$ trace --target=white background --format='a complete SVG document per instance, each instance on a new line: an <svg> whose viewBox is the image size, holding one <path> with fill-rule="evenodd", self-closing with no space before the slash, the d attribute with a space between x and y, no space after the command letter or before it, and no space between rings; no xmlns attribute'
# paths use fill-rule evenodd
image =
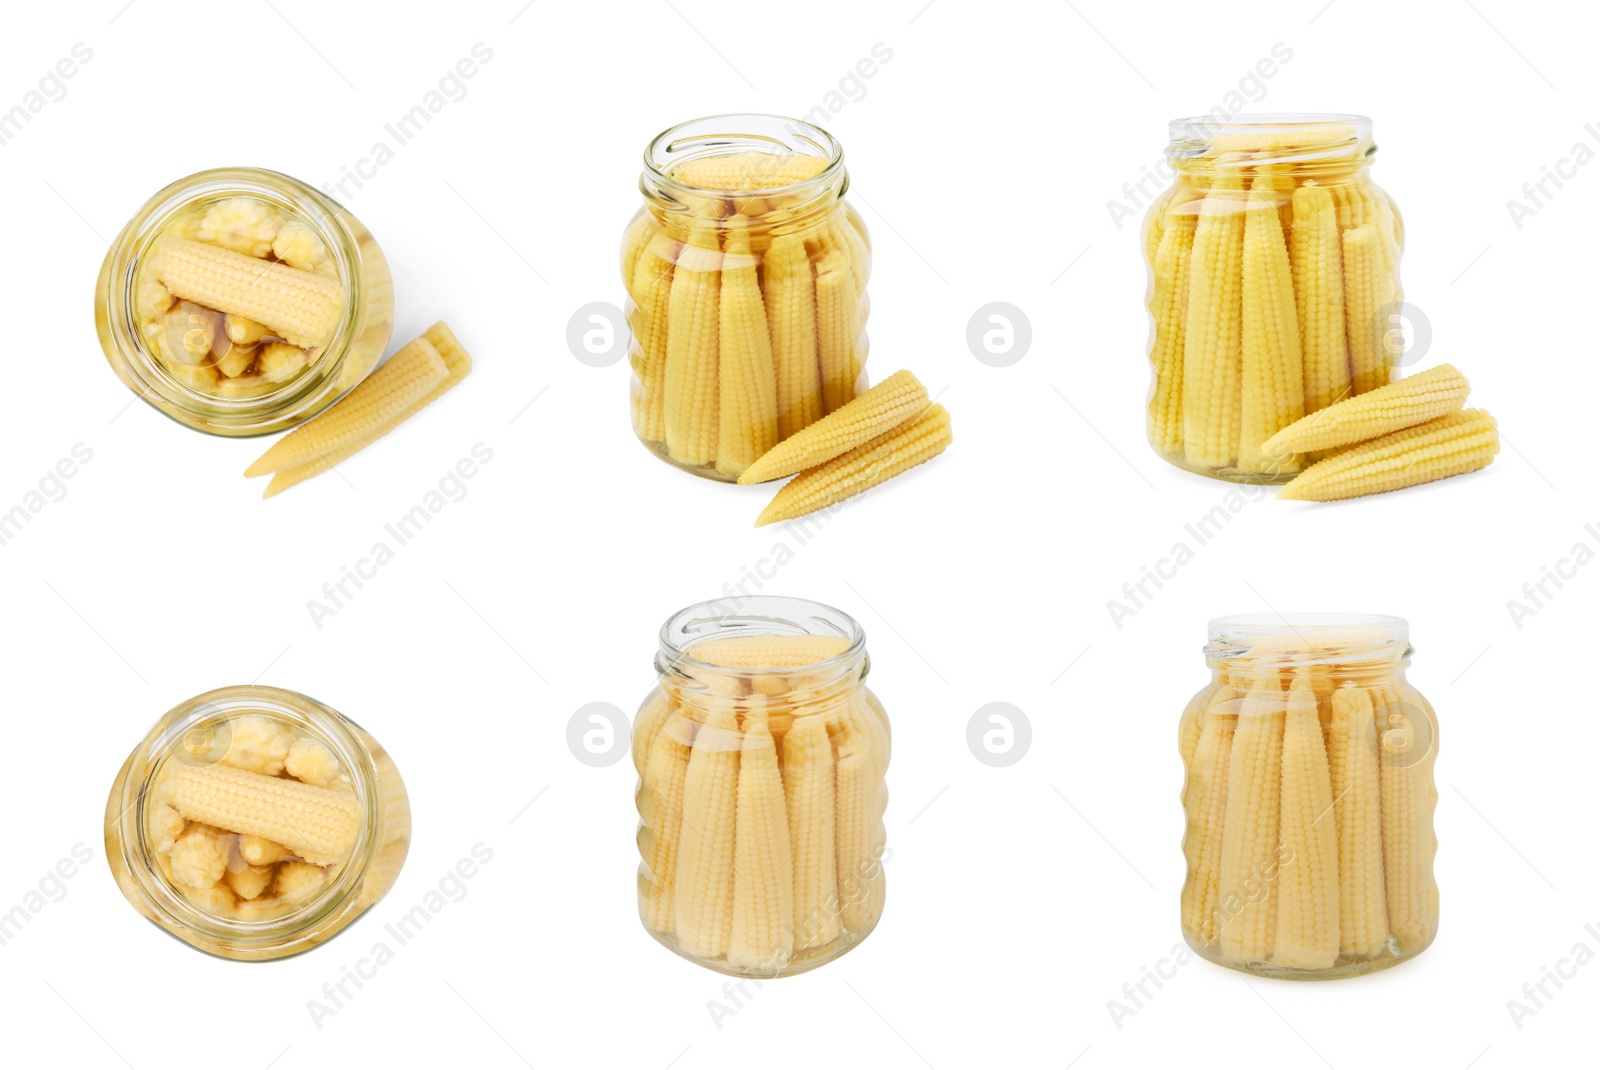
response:
<svg viewBox="0 0 1600 1070"><path fill-rule="evenodd" d="M1600 954L1600 866L1593 852L1597 567L1585 567L1518 629L1505 605L1600 522L1592 476L1598 166L1585 168L1519 231L1505 202L1592 136L1595 26L1577 3L1290 1L1213 5L917 0L770 5L712 0L392 4L378 18L337 2L99 2L19 6L0 40L0 106L10 108L79 41L94 57L0 152L7 392L0 442L0 508L10 509L80 441L94 457L0 554L7 701L0 912L18 904L79 841L95 856L0 952L0 1029L8 1064L334 1066L367 1059L495 1066L1072 1066L1496 1067L1591 1064L1600 964L1590 964L1518 1030L1506 1003L1581 942ZM1487 473L1377 499L1327 507L1254 500L1145 608L1115 628L1105 606L1230 490L1165 466L1144 445L1144 276L1135 224L1115 228L1106 204L1159 159L1170 117L1211 110L1280 41L1292 51L1255 108L1371 113L1381 150L1374 174L1407 216L1406 294L1432 323L1430 362L1454 361L1501 423L1507 448ZM587 368L566 349L566 321L585 302L623 300L615 259L646 140L671 123L719 111L808 112L880 41L894 54L828 124L845 143L855 199L875 238L870 372L912 368L953 412L956 443L945 457L839 511L810 543L750 524L769 491L716 486L670 470L639 447L627 426L627 364ZM571 712L596 700L631 710L651 685L656 627L676 608L718 594L784 545L795 553L766 589L821 599L860 617L894 728L888 910L875 936L835 965L766 987L718 1026L708 1009L725 982L656 946L635 917L633 769L581 765L564 742ZM1440 936L1420 959L1368 979L1318 985L1258 981L1193 960L1119 1029L1106 1005L1179 943L1179 711L1206 677L1199 651L1209 616L1270 609L1393 612L1413 622L1416 682L1439 708ZM479 41L494 59L348 203L380 238L397 272L397 344L445 317L477 358L465 384L340 470L265 503L240 473L263 444L201 437L138 405L104 365L91 322L91 288L106 242L153 191L188 172L243 162L324 183L351 167ZM214 961L163 935L124 903L103 863L101 808L117 766L155 718L190 694L257 679L311 693L365 724L391 749L409 783L417 827L408 867L390 897L328 947L269 966ZM467 892L318 1030L307 1006L480 841L495 852ZM305 606L481 441L494 460L320 631ZM1009 769L980 765L964 742L972 711L998 699L1027 711L1033 749ZM1009 369L981 365L964 342L973 310L999 299L1026 311L1033 348Z"/></svg>

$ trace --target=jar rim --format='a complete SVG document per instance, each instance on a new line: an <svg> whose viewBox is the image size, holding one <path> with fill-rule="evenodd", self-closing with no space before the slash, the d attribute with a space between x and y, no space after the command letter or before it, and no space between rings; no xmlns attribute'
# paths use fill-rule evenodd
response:
<svg viewBox="0 0 1600 1070"><path fill-rule="evenodd" d="M834 668L843 669L860 659L865 647L865 632L852 616L824 603L797 597L774 595L754 595L710 600L688 606L666 619L659 632L660 655L664 666L697 668L716 673L730 673L743 676L784 675ZM800 635L833 636L846 639L849 645L840 653L805 665L764 668L724 665L692 656L694 648L710 640L742 635Z"/></svg>
<svg viewBox="0 0 1600 1070"><path fill-rule="evenodd" d="M643 157L645 178L653 185L691 193L727 195L730 191L698 187L672 178L670 171L687 160L732 154L742 142L748 142L752 151L763 151L759 145L782 146L794 154L817 156L829 161L817 174L798 182L736 191L740 196L755 196L783 191L787 192L830 184L843 168L843 145L830 132L808 121L770 113L721 113L681 122L662 131L648 142ZM695 151L691 146L703 143L706 151ZM684 154L673 158L673 152Z"/></svg>
<svg viewBox="0 0 1600 1070"><path fill-rule="evenodd" d="M1217 161L1217 166L1259 166L1264 163L1300 163L1350 157L1364 160L1375 153L1372 118L1356 113L1266 112L1229 115L1215 113L1177 118L1169 121L1169 143L1165 153L1170 160L1183 161L1209 157ZM1286 136L1272 140L1273 134Z"/></svg>
<svg viewBox="0 0 1600 1070"><path fill-rule="evenodd" d="M268 685L249 684L220 687L182 701L162 716L131 751L119 780L121 791L108 800L108 824L116 824L121 846L122 863L149 908L166 921L164 927L181 937L185 932L244 953L269 954L315 936L324 922L337 918L362 888L379 845L373 833L381 818L377 769L355 723L319 700L295 691ZM150 796L150 778L170 759L185 732L220 715L230 717L259 713L313 729L348 768L363 811L362 827L340 874L313 898L285 915L256 921L219 918L188 900L152 865L144 815ZM216 955L207 944L185 939L192 946Z"/></svg>
<svg viewBox="0 0 1600 1070"><path fill-rule="evenodd" d="M172 181L143 202L110 245L102 272L102 295L108 319L109 336L101 340L118 348L128 372L139 382L138 396L164 415L193 429L236 437L272 433L282 428L274 422L314 399L319 411L343 396L348 386L323 403L323 391L337 385L339 366L357 336L357 310L362 300L361 253L357 237L341 214L343 208L328 195L298 178L265 168L236 166L206 169ZM318 231L337 267L346 298L344 312L319 361L320 371L309 370L267 394L235 400L193 392L164 372L137 335L133 306L139 281L139 266L152 250L152 243L177 213L201 201L230 196L253 196L288 210ZM287 204L285 189L304 203Z"/></svg>
<svg viewBox="0 0 1600 1070"><path fill-rule="evenodd" d="M1216 617L1208 623L1208 643L1202 648L1209 662L1223 662L1247 656L1303 664L1404 660L1410 658L1409 623L1405 618L1387 614L1304 612L1299 613L1257 612Z"/></svg>

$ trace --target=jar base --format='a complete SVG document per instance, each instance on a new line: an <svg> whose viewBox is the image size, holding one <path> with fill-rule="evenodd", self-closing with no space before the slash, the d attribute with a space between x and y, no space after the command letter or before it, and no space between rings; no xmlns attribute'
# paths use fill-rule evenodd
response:
<svg viewBox="0 0 1600 1070"><path fill-rule="evenodd" d="M738 479L719 471L714 464L700 465L688 464L671 456L664 443L651 441L636 435L640 443L650 452L664 462L682 471L713 481L725 483L736 483Z"/></svg>
<svg viewBox="0 0 1600 1070"><path fill-rule="evenodd" d="M1226 467L1222 468L1190 464L1182 454L1167 454L1154 449L1157 456L1173 466L1188 472L1220 481L1246 485L1275 486L1289 482L1305 470L1304 466L1279 472L1267 472Z"/></svg>
<svg viewBox="0 0 1600 1070"><path fill-rule="evenodd" d="M797 953L781 968L740 967L719 959L707 959L684 950L678 943L674 933L656 931L645 926L647 932L664 946L686 960L715 972L731 976L769 979L793 976L804 973L833 961L859 945L876 928L877 920L863 931L844 931L839 938L822 947L807 949Z"/></svg>
<svg viewBox="0 0 1600 1070"><path fill-rule="evenodd" d="M1184 938L1189 947L1200 957L1219 966L1255 976L1282 980L1305 981L1332 980L1358 976L1378 972L1406 962L1426 949L1429 944L1402 950L1392 938L1387 948L1380 955L1360 957L1342 954L1332 966L1320 969L1309 969L1286 967L1267 961L1239 961L1224 959L1215 947L1200 944L1185 931Z"/></svg>

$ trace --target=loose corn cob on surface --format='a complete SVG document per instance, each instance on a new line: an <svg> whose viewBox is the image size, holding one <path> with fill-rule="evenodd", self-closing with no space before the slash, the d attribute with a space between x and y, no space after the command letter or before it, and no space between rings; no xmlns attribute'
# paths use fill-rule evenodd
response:
<svg viewBox="0 0 1600 1070"><path fill-rule="evenodd" d="M920 414L930 405L926 390L910 371L897 372L820 420L777 445L745 470L737 481L742 484L760 483L785 477L822 464L861 445Z"/></svg>
<svg viewBox="0 0 1600 1070"><path fill-rule="evenodd" d="M1278 497L1291 500L1332 501L1392 491L1486 468L1500 450L1496 420L1483 410L1467 409L1376 438L1317 462L1279 490Z"/></svg>
<svg viewBox="0 0 1600 1070"><path fill-rule="evenodd" d="M1450 364L1442 364L1354 397L1347 398L1311 414L1278 432L1262 446L1264 454L1273 455L1342 449L1438 418L1462 408L1470 392L1467 378Z"/></svg>

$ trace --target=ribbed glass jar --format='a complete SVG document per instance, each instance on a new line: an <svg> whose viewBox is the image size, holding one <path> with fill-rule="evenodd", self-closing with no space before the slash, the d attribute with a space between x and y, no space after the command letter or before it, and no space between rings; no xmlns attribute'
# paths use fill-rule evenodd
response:
<svg viewBox="0 0 1600 1070"><path fill-rule="evenodd" d="M271 960L299 953L331 939L385 895L397 878L409 847L411 824L407 791L392 758L365 729L311 698L279 688L249 685L218 689L183 702L158 721L125 761L108 796L105 824L107 859L122 892L138 912L183 941L219 957L241 960Z"/></svg>
<svg viewBox="0 0 1600 1070"><path fill-rule="evenodd" d="M204 171L177 181L152 197L121 230L104 260L96 288L96 324L104 354L119 378L143 400L185 426L221 436L259 436L293 427L325 410L370 373L382 356L393 328L393 285L388 262L369 230L343 207L302 181L254 167ZM234 264L259 265L259 290L237 309L219 308L173 294L163 284L165 259L176 245L186 250L249 257ZM284 338L281 327L230 315L263 299L262 294L287 280L334 302L336 321L327 319L325 336Z"/></svg>
<svg viewBox="0 0 1600 1070"><path fill-rule="evenodd" d="M884 905L883 826L891 733L883 707L864 684L870 665L860 625L839 610L800 599L763 596L691 606L665 622L656 661L658 680L634 720L633 755L638 772L639 908L645 927L660 942L689 960L728 974L768 977L796 974L830 961L859 943L877 924Z"/></svg>
<svg viewBox="0 0 1600 1070"><path fill-rule="evenodd" d="M1352 115L1245 115L1224 123L1207 116L1174 120L1166 153L1175 180L1147 212L1144 246L1149 272L1152 384L1147 409L1148 440L1164 460L1190 471L1235 482L1281 483L1293 478L1314 456L1269 456L1262 446L1272 434L1302 417L1390 382L1404 351L1399 265L1405 237L1399 209L1368 175L1376 152L1370 119Z"/></svg>
<svg viewBox="0 0 1600 1070"><path fill-rule="evenodd" d="M1205 655L1213 677L1182 714L1179 736L1186 777L1184 790L1186 879L1181 902L1183 936L1201 957L1247 973L1290 979L1337 978L1383 969L1416 955L1431 943L1438 927L1438 891L1433 874L1438 724L1431 705L1404 677L1411 657L1407 623L1399 618L1362 615L1231 616L1212 621Z"/></svg>
<svg viewBox="0 0 1600 1070"><path fill-rule="evenodd" d="M849 183L841 145L824 130L803 121L768 115L723 115L684 123L659 134L647 147L640 187L645 203L624 232L621 262L631 334L633 428L646 446L673 465L709 478L732 482L764 451L852 399L865 384L867 295L872 254L864 223L844 199Z"/></svg>

